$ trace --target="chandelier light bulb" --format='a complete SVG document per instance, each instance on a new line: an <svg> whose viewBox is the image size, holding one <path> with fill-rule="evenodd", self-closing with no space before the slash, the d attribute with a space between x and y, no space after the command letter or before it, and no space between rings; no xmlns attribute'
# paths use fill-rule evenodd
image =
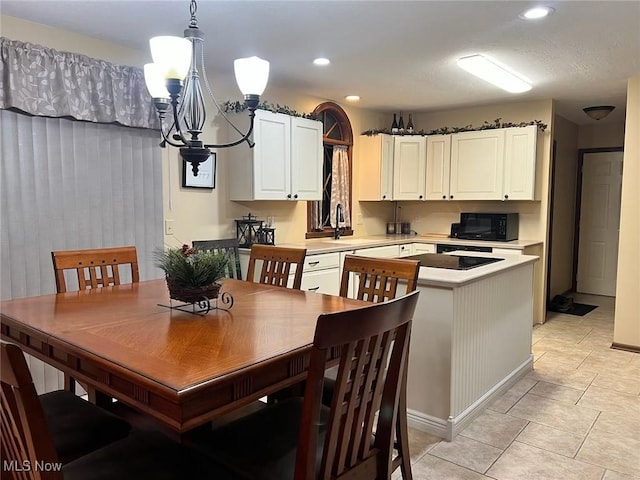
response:
<svg viewBox="0 0 640 480"><path fill-rule="evenodd" d="M149 41L152 58L155 64L162 70L164 78L168 78L182 80L187 76L191 63L191 58L192 46L191 41L185 38L170 36L158 36L150 39Z"/></svg>
<svg viewBox="0 0 640 480"><path fill-rule="evenodd" d="M234 68L236 81L241 92L245 95L261 95L264 91L268 82L269 72L269 62L254 55L253 57L237 59L234 62Z"/></svg>
<svg viewBox="0 0 640 480"><path fill-rule="evenodd" d="M154 63L149 63L144 65L144 75L147 88L152 98L169 98L169 93L166 87L164 72L160 66Z"/></svg>

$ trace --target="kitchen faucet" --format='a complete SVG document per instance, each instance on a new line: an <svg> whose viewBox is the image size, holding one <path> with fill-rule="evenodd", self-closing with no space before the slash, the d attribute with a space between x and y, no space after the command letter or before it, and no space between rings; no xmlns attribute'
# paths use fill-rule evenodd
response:
<svg viewBox="0 0 640 480"><path fill-rule="evenodd" d="M342 206L339 202L336 206L336 221L334 233L334 239L340 239L341 233L339 225L339 222L344 222L344 218L342 210Z"/></svg>

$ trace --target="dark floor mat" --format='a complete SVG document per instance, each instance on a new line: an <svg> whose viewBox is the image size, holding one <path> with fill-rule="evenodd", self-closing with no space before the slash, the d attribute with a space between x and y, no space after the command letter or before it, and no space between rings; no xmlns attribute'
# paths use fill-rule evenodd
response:
<svg viewBox="0 0 640 480"><path fill-rule="evenodd" d="M578 303L573 302L569 310L556 310L552 307L549 309L552 311L557 311L561 313L579 316L583 316L595 309L598 306L593 305Z"/></svg>

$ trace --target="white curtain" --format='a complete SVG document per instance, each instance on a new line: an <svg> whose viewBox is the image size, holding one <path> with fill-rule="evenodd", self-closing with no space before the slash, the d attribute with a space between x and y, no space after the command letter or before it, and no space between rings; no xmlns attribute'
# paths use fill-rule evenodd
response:
<svg viewBox="0 0 640 480"><path fill-rule="evenodd" d="M338 204L341 204L344 220L339 222L339 227L351 227L349 183L350 174L349 171L348 150L348 146L334 146L332 160L331 191L330 216L332 227L336 228L336 208Z"/></svg>
<svg viewBox="0 0 640 480"><path fill-rule="evenodd" d="M161 273L153 264L153 250L163 246L162 179L161 153L156 131L46 117L33 117L7 110L0 110L0 299L8 299L55 293L55 282L51 257L51 250L132 245L137 247L141 280L162 277ZM31 357L29 363L39 393L61 387L61 377Z"/></svg>

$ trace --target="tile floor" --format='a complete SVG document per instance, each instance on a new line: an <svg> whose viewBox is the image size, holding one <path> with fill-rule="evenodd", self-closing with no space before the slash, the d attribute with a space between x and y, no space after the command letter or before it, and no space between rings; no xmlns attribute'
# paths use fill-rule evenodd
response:
<svg viewBox="0 0 640 480"><path fill-rule="evenodd" d="M414 480L617 480L640 479L640 354L609 349L613 336L614 298L574 294L574 301L600 306L583 317L550 312L546 324L534 328L533 336L534 370L499 398L452 442L412 429L409 435ZM396 471L393 479L401 479L400 472Z"/></svg>

